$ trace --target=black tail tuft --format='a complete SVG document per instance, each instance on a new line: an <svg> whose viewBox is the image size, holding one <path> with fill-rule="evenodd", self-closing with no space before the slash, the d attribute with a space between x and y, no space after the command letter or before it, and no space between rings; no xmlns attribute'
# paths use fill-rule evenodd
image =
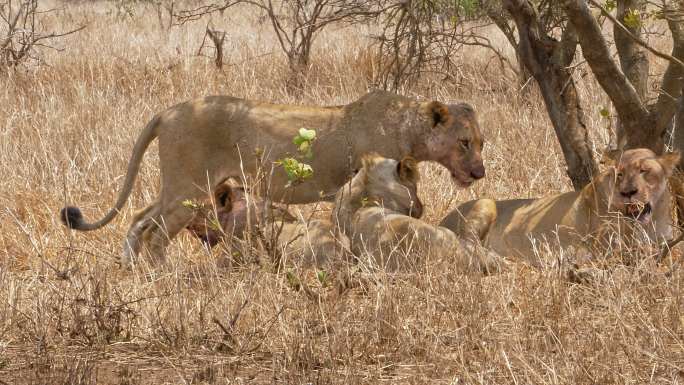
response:
<svg viewBox="0 0 684 385"><path fill-rule="evenodd" d="M79 208L71 206L68 206L61 209L60 214L60 218L63 224L68 227L72 229L79 229L83 223L83 216Z"/></svg>

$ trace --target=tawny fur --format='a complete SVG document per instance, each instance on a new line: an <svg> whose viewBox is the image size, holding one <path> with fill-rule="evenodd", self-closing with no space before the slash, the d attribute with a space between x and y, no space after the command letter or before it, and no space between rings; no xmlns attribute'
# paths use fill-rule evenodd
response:
<svg viewBox="0 0 684 385"><path fill-rule="evenodd" d="M466 271L478 270L488 272L498 271L502 265L502 261L497 255L477 248L477 244L468 240L459 238L450 230L428 224L418 219L422 213L422 205L416 194L419 175L415 160L408 158L398 161L374 155L364 158L363 166L357 175L338 192L334 217L352 241L352 252L360 259L390 270L400 269L420 262L409 258L435 258L454 257L459 269Z"/></svg>
<svg viewBox="0 0 684 385"><path fill-rule="evenodd" d="M159 142L159 164L161 176L160 197L142 212L130 226L124 247L122 264L126 265L145 247L155 261L164 261L165 247L193 218L193 212L182 204L185 200L200 199L205 193L203 186L213 186L227 178L239 179L256 173L258 163L270 168L275 161L298 151L292 140L301 127L316 129L317 136L312 149L314 156L309 162L314 171L313 177L297 186L286 189L287 180L284 170L276 169L271 180L271 196L276 202L307 203L331 198L358 166L361 156L371 150L393 159L410 154L420 161L435 161L445 166L458 186L465 187L485 174L481 156L482 139L474 110L466 104L446 105L436 101L423 102L377 90L348 105L335 107L318 107L279 105L246 100L225 96L212 96L179 104L157 115L148 123L135 144L124 183L114 207L99 221L88 224L77 207L65 207L61 213L61 220L71 228L84 231L95 230L109 223L123 207L131 191L146 149L156 137ZM141 238L143 230L153 232L149 237ZM149 229L148 223L154 223L154 229Z"/></svg>
<svg viewBox="0 0 684 385"><path fill-rule="evenodd" d="M618 154L619 158L610 162L607 169L593 179L591 183L581 190L558 194L538 199L521 199L497 201L495 207L497 214L497 220L487 236L489 247L502 254L521 257L536 265L541 263L535 251L535 243L548 242L552 248L573 246L587 249L593 253L601 253L609 245L610 233L617 229L625 240L635 236L638 224L652 240L669 239L672 235L671 210L671 197L666 183L680 157L678 153L656 156L652 151L645 149L634 149ZM441 225L454 230L463 226L463 217L471 214L480 201L471 201L463 204L444 218ZM651 213L640 210L650 204Z"/></svg>
<svg viewBox="0 0 684 385"><path fill-rule="evenodd" d="M273 242L278 252L291 258L300 266L309 266L324 267L349 251L349 242L346 236L336 232L332 222L328 219L314 219L296 218L286 209L265 199L248 195L242 187L230 186L227 181L216 187L214 198L200 206L195 217L187 227L190 231L208 246L212 247L222 240L234 238L244 239L249 231L256 236L257 231L265 237L264 241Z"/></svg>

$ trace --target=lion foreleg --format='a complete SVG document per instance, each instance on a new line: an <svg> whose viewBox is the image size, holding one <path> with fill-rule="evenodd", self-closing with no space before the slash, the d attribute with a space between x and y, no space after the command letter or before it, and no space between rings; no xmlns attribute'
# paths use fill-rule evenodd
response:
<svg viewBox="0 0 684 385"><path fill-rule="evenodd" d="M473 241L478 240L481 242L485 241L497 217L496 202L490 199L480 199L475 202L470 210L465 216L465 224L463 234L458 234L462 237Z"/></svg>

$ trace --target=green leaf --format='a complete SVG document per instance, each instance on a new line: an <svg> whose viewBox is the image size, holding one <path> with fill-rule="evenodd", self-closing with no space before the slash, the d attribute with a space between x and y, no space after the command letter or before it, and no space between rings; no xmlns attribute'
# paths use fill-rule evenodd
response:
<svg viewBox="0 0 684 385"><path fill-rule="evenodd" d="M318 280L322 286L325 286L327 282L327 272L320 270L322 271L318 271L316 275Z"/></svg>
<svg viewBox="0 0 684 385"><path fill-rule="evenodd" d="M210 220L208 226L209 224L210 229L214 231L221 231L221 225L219 221L215 218L214 218Z"/></svg>
<svg viewBox="0 0 684 385"><path fill-rule="evenodd" d="M275 164L282 166L287 174L288 180L287 187L291 186L313 176L313 170L310 165L300 162L297 158L311 158L313 157L312 147L312 143L316 138L316 131L311 129L302 128L299 129L298 133L293 139L293 143L298 146L298 157L289 157L281 159L275 162Z"/></svg>
<svg viewBox="0 0 684 385"><path fill-rule="evenodd" d="M603 107L599 110L600 115L605 118L608 118L610 116L610 112L607 108Z"/></svg>
<svg viewBox="0 0 684 385"><path fill-rule="evenodd" d="M314 175L313 174L313 170L311 166L307 164L300 163L299 174L300 179L305 179L309 178Z"/></svg>
<svg viewBox="0 0 684 385"><path fill-rule="evenodd" d="M291 158L284 158L274 163L282 166L286 173L289 181L292 183L296 182L300 182L305 179L309 178L313 176L313 170L311 166L307 164L299 162L297 159Z"/></svg>
<svg viewBox="0 0 684 385"><path fill-rule="evenodd" d="M454 15L452 15L450 20L452 25L452 26L456 26L458 23L458 16Z"/></svg>
<svg viewBox="0 0 684 385"><path fill-rule="evenodd" d="M642 25L641 16L638 10L630 9L627 13L624 18L624 21L625 25L631 28L638 28Z"/></svg>
<svg viewBox="0 0 684 385"><path fill-rule="evenodd" d="M607 0L605 3L604 8L609 12L615 9L616 7L616 1L614 0Z"/></svg>
<svg viewBox="0 0 684 385"><path fill-rule="evenodd" d="M201 205L193 200L187 199L181 202L182 206L188 208L188 209L197 210L201 208Z"/></svg>
<svg viewBox="0 0 684 385"><path fill-rule="evenodd" d="M306 154L311 152L310 149L310 142L306 141L304 141L299 145L299 149L300 153Z"/></svg>
<svg viewBox="0 0 684 385"><path fill-rule="evenodd" d="M316 138L316 134L315 130L311 130L304 128L300 128L299 131L299 135L297 135L307 141L312 141Z"/></svg>

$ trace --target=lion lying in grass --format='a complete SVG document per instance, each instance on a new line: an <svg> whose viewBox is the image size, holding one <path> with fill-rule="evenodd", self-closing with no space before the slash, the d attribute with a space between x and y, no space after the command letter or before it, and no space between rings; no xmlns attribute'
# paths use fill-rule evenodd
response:
<svg viewBox="0 0 684 385"><path fill-rule="evenodd" d="M392 270L418 262L407 255L423 258L427 255L439 258L455 256L461 269L466 270L478 270L491 273L500 270L502 261L496 254L479 249L475 242L457 237L453 232L447 229L430 225L418 219L422 214L422 204L417 196L417 184L419 177L416 160L408 157L398 161L381 157L376 154L364 157L362 167L354 178L337 193L334 215L343 231L351 238L353 253L361 260L369 258L371 263ZM476 234L486 233L496 216L495 212L489 219L481 222L482 229L472 229Z"/></svg>
<svg viewBox="0 0 684 385"><path fill-rule="evenodd" d="M271 242L280 254L288 257L305 266L321 267L329 263L336 256L349 250L349 241L346 236L336 232L332 222L328 219L312 219L296 218L287 210L268 200L248 195L242 187L231 186L228 182L223 182L215 190L213 199L197 207L195 217L186 228L211 248L222 240L234 238L244 239L250 231L255 237L259 235L263 236L263 241Z"/></svg>
<svg viewBox="0 0 684 385"><path fill-rule="evenodd" d="M422 102L383 91L375 91L346 106L320 107L269 104L224 96L211 96L179 104L159 113L149 122L136 141L123 185L114 207L95 223L87 222L77 207L64 207L60 214L62 222L73 230L88 231L98 229L107 224L121 211L132 190L144 154L152 141L158 137L161 186L159 198L137 216L129 229L121 262L126 267L145 245L154 261L163 262L166 245L191 222L194 214L182 202L203 198L203 186L216 186L219 181L229 178L237 180L257 173L260 164L269 168L275 162L298 151L292 140L301 127L315 129L318 136L311 149L315 155L310 162L314 176L297 186L286 188L287 176L283 170L276 170L271 181L272 198L277 201L293 203L310 203L332 197L358 166L362 154L373 151L385 156L396 158L408 154L420 161L437 161L448 169L454 181L462 188L485 176L481 153L483 142L474 110L467 104L444 104L437 101ZM148 232L142 240L142 229Z"/></svg>
<svg viewBox="0 0 684 385"><path fill-rule="evenodd" d="M554 195L538 199L518 199L497 201L495 206L497 218L488 235L488 245L496 252L525 258L533 264L539 264L535 250L540 241L546 241L555 247L583 246L594 252L600 252L610 245L614 230L620 231L623 239L632 238L641 227L653 241L672 237L670 196L667 186L667 181L680 158L679 152L657 156L649 149L635 149L626 151L609 164L608 169L594 178L591 183L581 190ZM454 230L463 226L479 201L471 201L463 204L444 218L440 225Z"/></svg>
<svg viewBox="0 0 684 385"><path fill-rule="evenodd" d="M219 184L213 192L213 198L198 204L194 209L196 217L185 227L210 248L214 246L225 238L234 238L243 239L247 232L254 232L263 224L275 221L288 222L293 222L297 219L287 210L267 199L257 198L248 194L242 186L233 186L227 180Z"/></svg>

